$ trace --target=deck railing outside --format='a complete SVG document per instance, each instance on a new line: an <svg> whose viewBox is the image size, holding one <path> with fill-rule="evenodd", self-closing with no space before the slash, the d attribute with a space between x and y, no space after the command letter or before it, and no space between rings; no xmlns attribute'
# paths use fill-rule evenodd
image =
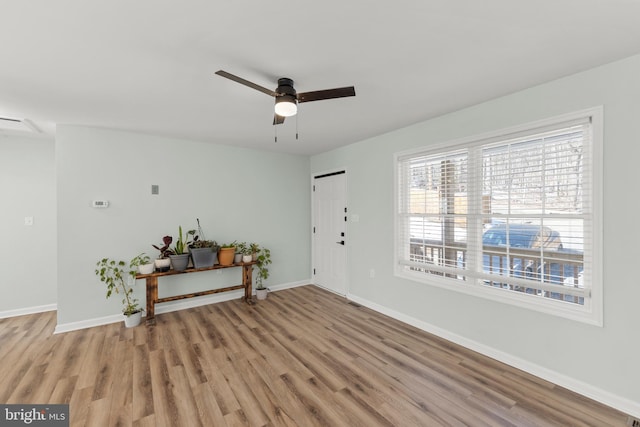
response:
<svg viewBox="0 0 640 427"><path fill-rule="evenodd" d="M538 295L549 298L558 299L583 305L583 297L567 294L562 291L569 287L582 288L581 276L583 265L583 252L568 250L553 250L545 249L542 254L540 249L520 248L484 245L482 259L484 274L495 275L495 279L483 281L486 285L500 287L514 291ZM456 243L445 245L440 241L421 239L412 239L410 246L410 261L425 264L424 268L413 266L413 270L426 272L466 280L466 275L463 270L457 275L453 275L436 271L429 269L429 265L448 266L454 266L464 270L466 263L466 245L462 243ZM533 280L558 286L558 292L505 283L499 277L509 276Z"/></svg>

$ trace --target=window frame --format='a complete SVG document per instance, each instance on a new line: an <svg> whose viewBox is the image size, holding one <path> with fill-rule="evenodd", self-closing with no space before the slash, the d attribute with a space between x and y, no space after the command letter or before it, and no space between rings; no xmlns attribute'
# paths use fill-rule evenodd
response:
<svg viewBox="0 0 640 427"><path fill-rule="evenodd" d="M446 142L423 146L394 154L394 249L393 254L394 276L441 288L569 319L603 327L603 294L602 221L603 199L602 195L603 181L603 106L591 108L498 130ZM589 297L585 297L584 305L575 304L549 298L532 297L518 292L509 292L495 287L478 285L460 280L408 270L401 263L399 253L403 241L408 241L406 236L402 235L400 206L404 201L399 197L406 188L400 188L399 178L401 163L406 159L413 156L445 154L458 149L477 149L480 143L486 143L509 139L516 135L537 134L542 129L549 128L589 117L591 121L591 139L589 155L591 159L591 186L588 190L592 207L589 220L590 228L588 232L591 238L591 247L584 249L590 251L591 291Z"/></svg>

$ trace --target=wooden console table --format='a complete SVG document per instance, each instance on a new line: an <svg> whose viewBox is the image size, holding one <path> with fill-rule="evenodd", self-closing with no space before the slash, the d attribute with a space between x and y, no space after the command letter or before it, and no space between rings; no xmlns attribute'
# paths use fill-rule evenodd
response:
<svg viewBox="0 0 640 427"><path fill-rule="evenodd" d="M247 263L239 263L226 266L222 265L214 265L213 267L196 269L191 268L183 271L177 271L171 270L164 272L156 272L149 274L137 274L135 279L146 279L146 319L147 323L151 323L155 322L155 304L200 296L241 289L245 290L244 295L242 298L246 303L250 304L254 303L252 296L252 266L257 262L251 262ZM161 298L158 298L158 277L201 272L235 267L242 267L242 284L192 293Z"/></svg>

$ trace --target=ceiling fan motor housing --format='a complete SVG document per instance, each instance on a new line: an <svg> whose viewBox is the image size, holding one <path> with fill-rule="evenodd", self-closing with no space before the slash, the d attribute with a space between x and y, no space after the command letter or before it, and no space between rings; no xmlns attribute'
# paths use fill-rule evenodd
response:
<svg viewBox="0 0 640 427"><path fill-rule="evenodd" d="M292 79L286 78L279 78L278 81L278 87L276 91L280 96L285 95L290 95L297 99L297 93L293 86L294 83Z"/></svg>

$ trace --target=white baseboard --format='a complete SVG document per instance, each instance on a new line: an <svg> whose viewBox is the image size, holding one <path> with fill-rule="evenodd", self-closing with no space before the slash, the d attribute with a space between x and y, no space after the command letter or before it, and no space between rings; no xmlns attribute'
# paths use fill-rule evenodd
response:
<svg viewBox="0 0 640 427"><path fill-rule="evenodd" d="M19 316L44 312L53 311L57 310L57 304L47 304L49 305L44 305L4 311L0 312L0 319Z"/></svg>
<svg viewBox="0 0 640 427"><path fill-rule="evenodd" d="M156 306L155 315L211 304L237 299L242 297L244 293L243 289L222 293L203 296L163 303ZM124 321L121 314L107 316L62 324L58 324L55 329L54 334L63 333L81 329ZM304 285L311 283L307 280L308 281L294 282L267 286L272 292Z"/></svg>
<svg viewBox="0 0 640 427"><path fill-rule="evenodd" d="M475 341L464 337L378 304L349 293L347 298L361 305L405 323L494 359L565 388L609 406L635 417L640 417L640 403L617 395L589 384L533 363Z"/></svg>
<svg viewBox="0 0 640 427"><path fill-rule="evenodd" d="M311 284L311 279L307 279L307 280L282 284L276 285L270 285L266 286L269 290L273 292L307 285ZM255 288L254 286L254 292L253 292L255 295Z"/></svg>
<svg viewBox="0 0 640 427"><path fill-rule="evenodd" d="M123 314L115 314L117 315L112 315L98 318L94 318L80 321L61 324L56 325L54 332L54 334L64 333L87 328L109 324L123 321Z"/></svg>

